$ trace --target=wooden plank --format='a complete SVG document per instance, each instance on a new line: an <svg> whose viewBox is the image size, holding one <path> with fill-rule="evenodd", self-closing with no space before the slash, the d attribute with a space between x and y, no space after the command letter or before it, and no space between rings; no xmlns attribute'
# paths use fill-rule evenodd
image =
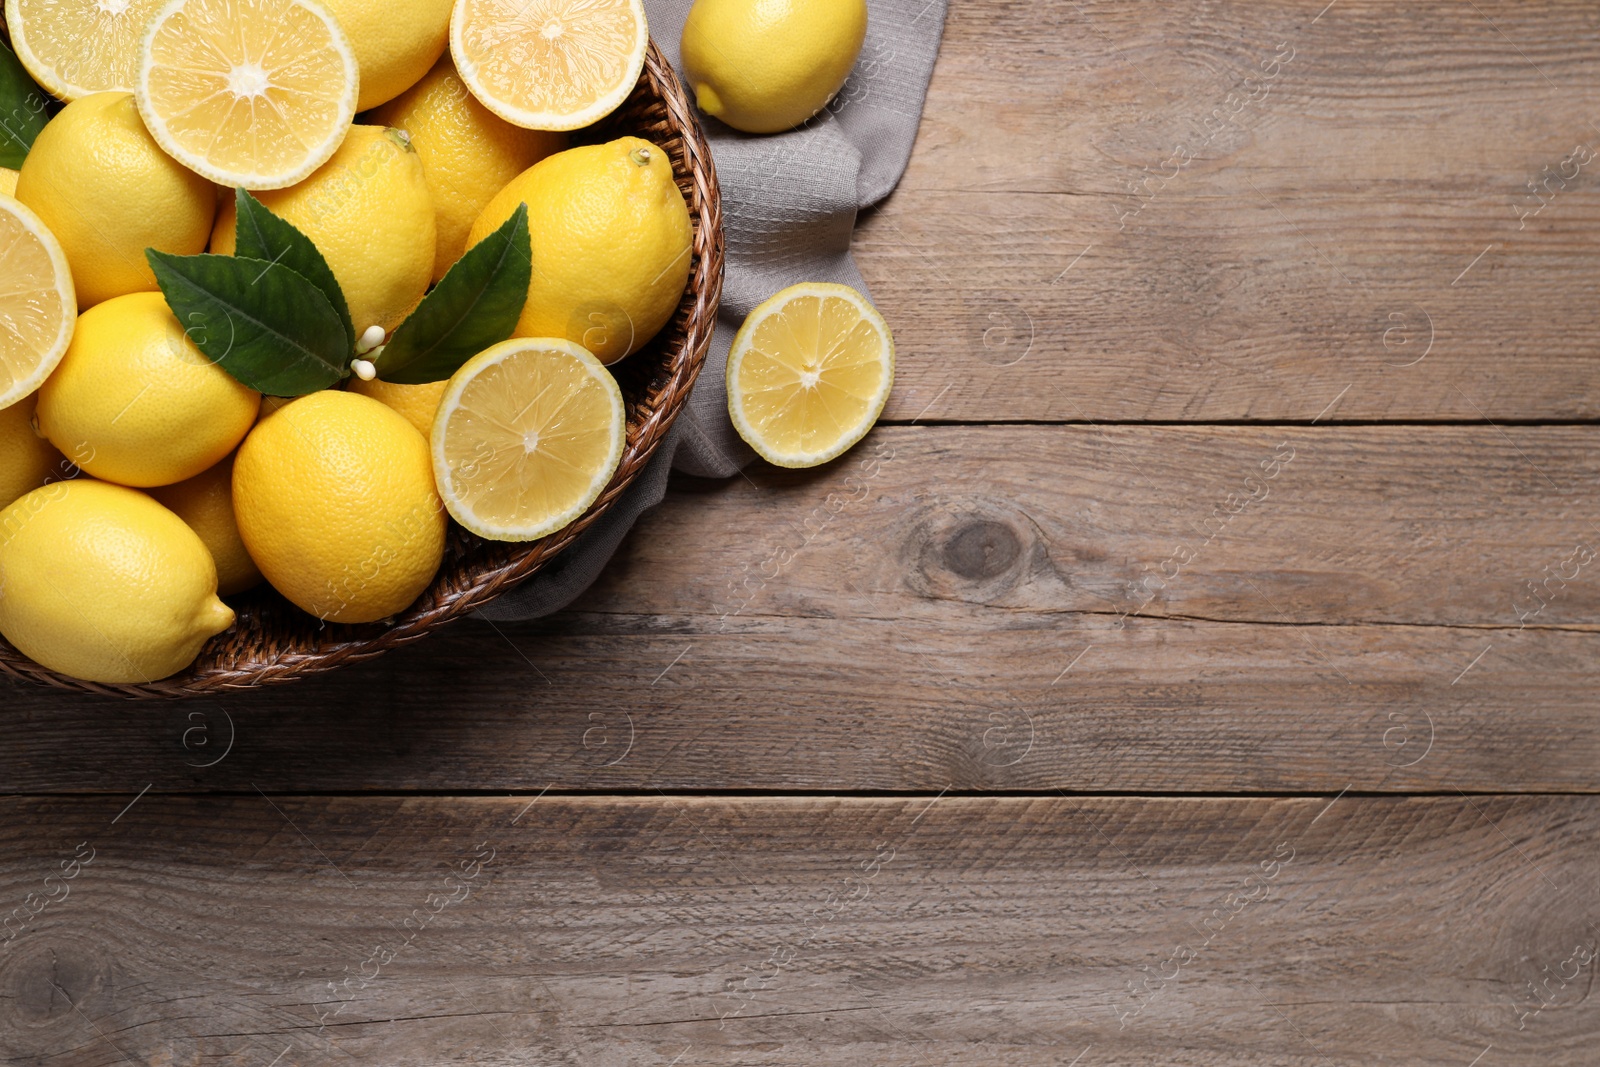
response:
<svg viewBox="0 0 1600 1067"><path fill-rule="evenodd" d="M1580 0L1534 5L1342 0L1318 18L1326 0L1188 5L1085 3L1027 4L987 0L953 6L912 163L898 192L865 220L856 240L862 270L896 333L901 357L889 419L1096 421L1309 420L1348 385L1333 418L1386 420L1594 419L1600 412L1595 243L1600 221L1594 178L1600 155L1600 34L1593 5Z"/></svg>
<svg viewBox="0 0 1600 1067"><path fill-rule="evenodd" d="M1587 428L1251 428L883 428L845 461L817 472L761 472L714 487L682 487L639 527L600 583L571 613L528 625L463 622L417 647L319 681L197 704L137 707L13 686L3 689L8 733L0 754L0 782L18 791L218 789L347 790L667 789L1140 791L1594 790L1600 720L1594 713L1600 590L1593 581L1600 463Z"/></svg>
<svg viewBox="0 0 1600 1067"><path fill-rule="evenodd" d="M1461 797L1204 800L919 797L895 800L462 798L143 797L116 819L128 797L0 801L0 902L53 899L0 950L0 1057L17 1065L235 1067L353 1062L412 1064L1052 1064L1300 1065L1354 1063L1544 1065L1586 1062L1594 1031L1586 1000L1595 971L1600 805L1594 798Z"/></svg>
<svg viewBox="0 0 1600 1067"><path fill-rule="evenodd" d="M120 790L129 782L163 789L504 790L545 788L608 791L695 790L1034 790L1188 792L1486 789L1590 792L1600 748L1595 705L1595 639L1587 634L1540 630L1502 648L1478 629L1240 625L1141 621L1121 635L1102 628L1070 640L1049 629L946 632L913 623L764 620L726 635L651 634L615 629L559 636L503 625L504 637L466 622L413 651L318 682L195 705L129 706L9 690L0 776L7 790L40 792Z"/></svg>

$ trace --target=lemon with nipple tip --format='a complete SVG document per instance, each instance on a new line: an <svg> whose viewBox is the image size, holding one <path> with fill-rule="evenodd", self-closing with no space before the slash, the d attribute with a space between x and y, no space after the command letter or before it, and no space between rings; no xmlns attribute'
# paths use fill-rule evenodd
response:
<svg viewBox="0 0 1600 1067"><path fill-rule="evenodd" d="M607 365L641 348L670 321L682 297L691 271L691 223L685 199L674 181L671 159L663 148L638 137L623 137L601 145L577 147L548 157L520 175L492 199L469 233L469 245L483 239L505 222L520 204L527 204L533 268L528 297L514 334L526 338L565 338L586 348Z"/></svg>
<svg viewBox="0 0 1600 1067"><path fill-rule="evenodd" d="M217 597L216 566L202 540L176 515L140 491L85 478L53 483L28 493L0 514L0 634L36 663L74 678L106 684L150 683L173 675L193 663L207 639L230 628L235 613Z"/></svg>

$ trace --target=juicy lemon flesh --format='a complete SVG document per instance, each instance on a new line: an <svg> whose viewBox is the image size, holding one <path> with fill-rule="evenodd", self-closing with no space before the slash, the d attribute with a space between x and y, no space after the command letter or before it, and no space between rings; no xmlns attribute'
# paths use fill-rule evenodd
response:
<svg viewBox="0 0 1600 1067"><path fill-rule="evenodd" d="M510 342L511 354L480 366L447 401L436 428L436 452L448 475L446 500L465 511L470 521L458 520L483 536L528 539L559 529L583 512L610 479L619 461L624 433L621 395L610 375L590 354L575 355L569 342Z"/></svg>
<svg viewBox="0 0 1600 1067"><path fill-rule="evenodd" d="M106 90L132 91L138 71L141 44L146 24L165 0L101 0L91 3L61 3L56 0L7 0L6 9L7 23L20 60L43 86L66 101Z"/></svg>
<svg viewBox="0 0 1600 1067"><path fill-rule="evenodd" d="M21 205L8 197L0 197L0 408L7 407L33 392L56 366L65 350L76 318L75 300L64 258L43 226L20 213Z"/></svg>
<svg viewBox="0 0 1600 1067"><path fill-rule="evenodd" d="M648 34L639 0L459 0L452 29L452 49L465 81L490 109L514 124L543 129L572 129L598 120L621 103L638 79Z"/></svg>
<svg viewBox="0 0 1600 1067"><path fill-rule="evenodd" d="M745 420L774 455L794 458L837 455L863 435L882 409L893 367L884 357L889 341L880 325L864 315L854 302L839 296L804 295L792 298L755 324L749 347L738 364L735 384Z"/></svg>
<svg viewBox="0 0 1600 1067"><path fill-rule="evenodd" d="M191 0L161 21L145 45L147 71L140 87L140 106L162 146L214 181L264 189L292 184L330 157L354 115L354 59L330 15L298 0Z"/></svg>

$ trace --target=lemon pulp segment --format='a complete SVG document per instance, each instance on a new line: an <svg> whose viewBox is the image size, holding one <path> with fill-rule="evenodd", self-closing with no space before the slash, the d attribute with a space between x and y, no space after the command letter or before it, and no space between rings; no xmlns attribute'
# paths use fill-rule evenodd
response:
<svg viewBox="0 0 1600 1067"><path fill-rule="evenodd" d="M534 129L569 130L589 125L616 109L630 93L641 73L649 38L641 0L458 0L451 23L451 51L462 80L486 107L510 123Z"/></svg>
<svg viewBox="0 0 1600 1067"><path fill-rule="evenodd" d="M887 399L893 380L893 343L888 328L874 308L857 291L842 285L808 283L788 288L752 312L736 338L727 368L730 413L739 432L766 460L786 467L812 466L833 459L859 440L875 422Z"/></svg>
<svg viewBox="0 0 1600 1067"><path fill-rule="evenodd" d="M136 80L142 40L146 25L164 0L6 0L6 21L17 56L38 82L56 96L69 101L98 92L111 90L132 91Z"/></svg>
<svg viewBox="0 0 1600 1067"><path fill-rule="evenodd" d="M444 501L459 523L481 536L502 540L532 540L562 528L583 513L610 480L619 464L625 439L625 415L620 389L601 363L582 347L561 339L516 339L499 344L467 363L451 381L432 430L435 472Z"/></svg>
<svg viewBox="0 0 1600 1067"><path fill-rule="evenodd" d="M335 19L318 0L173 0L153 18L143 45L136 94L140 111L157 142L180 162L218 183L256 189L279 188L296 183L333 155L354 118L358 87L357 65L349 41Z"/></svg>
<svg viewBox="0 0 1600 1067"><path fill-rule="evenodd" d="M0 408L6 408L33 393L59 364L71 339L76 320L76 299L68 263L60 246L36 214L10 196L0 195Z"/></svg>

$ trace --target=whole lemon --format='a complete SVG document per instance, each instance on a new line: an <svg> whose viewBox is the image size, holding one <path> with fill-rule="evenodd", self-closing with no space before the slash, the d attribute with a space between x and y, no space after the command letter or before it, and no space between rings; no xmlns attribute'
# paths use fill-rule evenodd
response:
<svg viewBox="0 0 1600 1067"><path fill-rule="evenodd" d="M437 282L465 251L471 226L492 198L518 175L538 161L565 147L566 135L515 127L492 113L472 95L457 74L450 56L445 55L421 81L395 100L372 113L370 120L407 131L419 155L437 212L438 244L432 273Z"/></svg>
<svg viewBox="0 0 1600 1067"><path fill-rule="evenodd" d="M14 196L19 175L18 171L7 168L0 168L0 193Z"/></svg>
<svg viewBox="0 0 1600 1067"><path fill-rule="evenodd" d="M449 26L454 0L322 0L346 32L356 57L360 74L357 111L366 111L400 95L421 79L448 46Z"/></svg>
<svg viewBox="0 0 1600 1067"><path fill-rule="evenodd" d="M42 486L52 477L59 477L66 473L66 464L58 451L35 431L33 423L37 398L37 393L5 409L0 409L0 508L4 508L26 493Z"/></svg>
<svg viewBox="0 0 1600 1067"><path fill-rule="evenodd" d="M83 97L67 105L41 130L19 173L15 197L36 212L59 241L70 265L81 309L119 295L159 289L144 254L147 247L185 256L203 251L214 220L215 194L213 185L166 154L149 135L129 92L105 92Z"/></svg>
<svg viewBox="0 0 1600 1067"><path fill-rule="evenodd" d="M422 160L403 131L356 124L333 157L304 181L285 189L257 192L262 205L291 223L315 243L327 261L344 294L358 334L374 324L392 331L421 298L432 280L437 234L434 203L424 175ZM219 212L211 240L212 252L234 254L237 213L231 201Z"/></svg>
<svg viewBox="0 0 1600 1067"><path fill-rule="evenodd" d="M428 445L406 419L376 400L348 392L327 389L296 400L259 423L239 450L234 469L234 505L240 533L252 557L269 582L288 599L316 617L343 623L374 622L403 610L427 588L442 561L446 527L445 511L435 489Z"/></svg>
<svg viewBox="0 0 1600 1067"><path fill-rule="evenodd" d="M256 419L261 397L202 354L177 321L160 293L131 293L101 303L80 315L71 343L60 365L40 390L37 413L40 430L76 465L96 478L141 488L172 484L193 477L218 463L242 441Z"/></svg>
<svg viewBox="0 0 1600 1067"><path fill-rule="evenodd" d="M233 506L232 480L234 459L230 457L190 480L149 491L152 497L177 515L201 538L217 566L219 594L225 596L243 592L259 584L264 578L249 555L239 534Z"/></svg>
<svg viewBox="0 0 1600 1067"><path fill-rule="evenodd" d="M417 385L396 384L376 379L369 381L352 378L346 387L351 391L379 401L403 416L426 438L431 435L432 425L441 400L449 384L448 380Z"/></svg>
<svg viewBox="0 0 1600 1067"><path fill-rule="evenodd" d="M682 63L701 109L736 129L751 133L776 133L801 124L821 110L845 83L863 47L868 21L867 0L694 0L681 36Z"/></svg>
<svg viewBox="0 0 1600 1067"><path fill-rule="evenodd" d="M83 680L109 684L146 683L169 677L191 664L208 638L231 627L235 613L217 597L217 573L204 543L181 519L140 491L86 479L57 482L29 493L0 513L0 634L26 655L47 668Z"/></svg>
<svg viewBox="0 0 1600 1067"><path fill-rule="evenodd" d="M533 267L528 297L514 336L565 338L586 348L604 363L613 363L643 346L670 320L682 296L691 269L691 227L687 204L674 181L670 158L663 149L641 138L625 137L600 145L578 147L550 156L518 176L488 204L468 235L469 246L496 230L522 202L528 205Z"/></svg>

